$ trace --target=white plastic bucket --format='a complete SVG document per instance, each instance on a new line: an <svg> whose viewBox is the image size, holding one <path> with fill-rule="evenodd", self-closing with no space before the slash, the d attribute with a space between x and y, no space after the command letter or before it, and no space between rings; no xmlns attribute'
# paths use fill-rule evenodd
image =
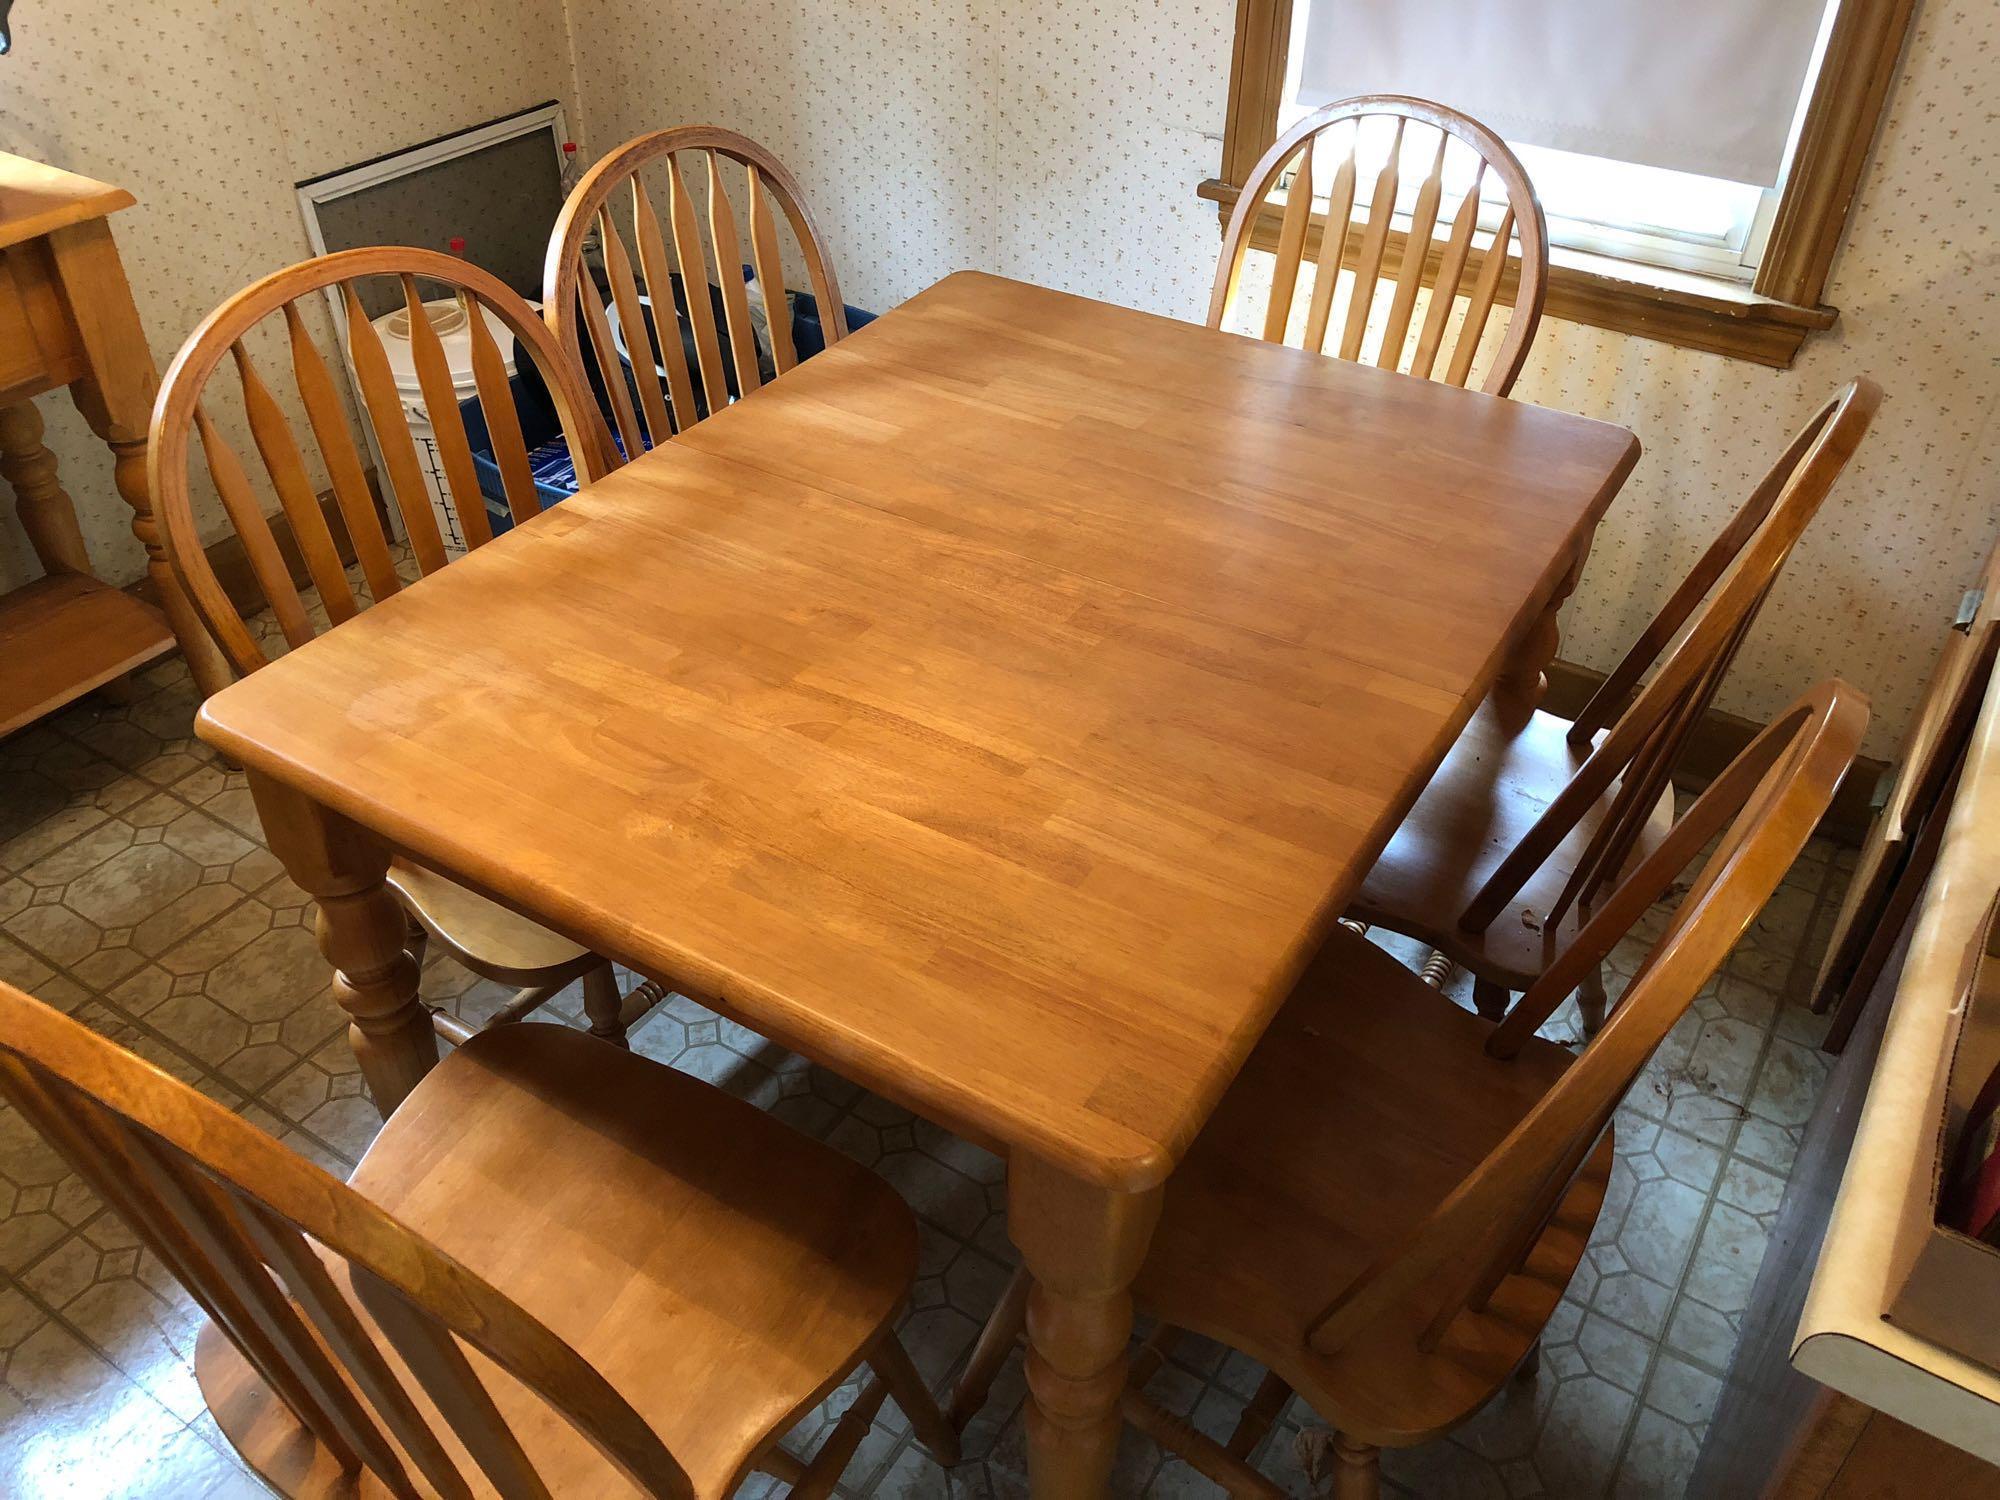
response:
<svg viewBox="0 0 2000 1500"><path fill-rule="evenodd" d="M433 427L426 411L409 334L409 316L402 307L371 320L384 348L407 417L425 487L448 557L460 557L468 550L456 505L451 497ZM462 307L456 299L438 299L423 304L444 349L456 397L461 402L478 393L472 367L469 325ZM512 332L490 309L480 308L510 377L515 373Z"/></svg>

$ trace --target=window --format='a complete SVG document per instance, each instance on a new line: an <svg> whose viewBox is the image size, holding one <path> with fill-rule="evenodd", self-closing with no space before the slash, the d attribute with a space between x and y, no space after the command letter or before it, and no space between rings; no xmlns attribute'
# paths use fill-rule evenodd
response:
<svg viewBox="0 0 2000 1500"><path fill-rule="evenodd" d="M1639 262L1750 280L1766 236L1776 199L1775 189L1646 165L1510 142L1537 188L1550 222L1551 243Z"/></svg>
<svg viewBox="0 0 2000 1500"><path fill-rule="evenodd" d="M1665 61L1638 47L1638 80L1601 76L1602 38L1564 36L1576 58L1511 67L1494 53L1548 48L1550 38L1510 34L1523 10L1462 0L1398 6L1323 5L1315 33L1312 0L1240 0L1222 179L1202 186L1227 211L1255 161L1282 130L1326 99L1382 89L1379 59L1411 56L1428 26L1447 39L1404 87L1457 104L1483 92L1472 109L1510 139L1544 202L1554 251L1548 314L1784 366L1812 330L1832 325L1835 313L1819 305L1825 274L1877 124L1913 6L1912 0L1783 0L1743 10L1720 9L1718 26L1747 25L1740 47L1707 36L1702 44L1739 57L1729 108L1690 118L1680 106L1693 76L1712 89L1702 53ZM1621 8L1578 6L1580 33ZM1546 0L1535 9L1546 28L1564 0ZM1645 136L1647 120L1671 120L1675 128ZM1663 98L1636 100L1650 83ZM1596 78L1598 97L1575 84ZM1257 243L1275 231L1260 222Z"/></svg>

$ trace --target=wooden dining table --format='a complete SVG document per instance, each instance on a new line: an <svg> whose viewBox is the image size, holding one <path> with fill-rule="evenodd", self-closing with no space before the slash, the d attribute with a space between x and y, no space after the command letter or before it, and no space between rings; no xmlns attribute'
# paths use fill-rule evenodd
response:
<svg viewBox="0 0 2000 1500"><path fill-rule="evenodd" d="M438 1058L399 906L382 884L392 853L437 869L1007 1158L1009 1231L1029 1270L1030 1486L1042 1497L1101 1493L1116 1444L1134 1278L1173 1170L1360 879L1482 697L1531 714L1592 529L1639 454L1625 429L982 274L959 273L546 513L209 699L198 732L245 768L273 850L321 909L320 935L366 1083L386 1114Z"/></svg>

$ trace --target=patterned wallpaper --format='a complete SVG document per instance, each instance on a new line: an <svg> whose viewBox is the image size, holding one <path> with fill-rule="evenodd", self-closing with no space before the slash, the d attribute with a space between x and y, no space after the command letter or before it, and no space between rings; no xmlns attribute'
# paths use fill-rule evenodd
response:
<svg viewBox="0 0 2000 1500"><path fill-rule="evenodd" d="M1545 323L1517 396L1617 421L1638 432L1647 452L1607 519L1566 620L1566 657L1602 667L1613 661L1815 404L1854 373L1872 374L1887 397L1857 458L1801 542L1722 693L1719 706L1749 715L1772 712L1817 676L1834 669L1872 694L1876 711L1867 751L1887 757L1918 702L1946 623L2000 529L2000 147L2000 115L1990 107L2000 13L1988 0L1926 0L1827 297L1842 313L1837 330L1809 341L1791 370L1782 372L1568 324Z"/></svg>
<svg viewBox="0 0 2000 1500"><path fill-rule="evenodd" d="M1942 626L2000 527L2000 319L1995 234L2000 215L2000 117L1987 104L2000 16L1988 0L1926 0L1829 296L1843 318L1786 372L1546 320L1516 396L1626 424L1640 435L1646 454L1606 521L1565 620L1564 657L1608 669L1814 406L1852 373L1874 374L1889 396L1860 457L1802 542L1719 700L1743 715L1770 713L1831 668L1875 697L1869 752L1888 756L1921 691ZM711 118L770 141L806 183L851 300L884 308L958 266L975 266L1180 317L1202 317L1219 242L1214 212L1193 190L1217 169L1233 24L1231 0L1111 0L1089 5L933 0L894 5L854 0L568 0L574 42L594 63L581 77L583 113L594 149L668 122Z"/></svg>
<svg viewBox="0 0 2000 1500"><path fill-rule="evenodd" d="M314 0L313 4L254 4L247 0L136 0L113 7L82 0L32 0L14 10L15 51L0 61L0 148L125 186L140 202L114 219L114 230L158 364L164 366L201 317L244 284L310 254L294 194L293 182L551 98L574 99L561 0L488 0L477 6L392 0ZM143 553L129 534L130 511L114 493L110 458L65 398L52 394L38 401L98 571L122 583L143 573ZM6 495L0 493L0 590L13 587L39 572ZM278 342L266 341L258 357L267 372L283 369Z"/></svg>
<svg viewBox="0 0 2000 1500"><path fill-rule="evenodd" d="M0 144L130 186L143 201L120 225L142 307L163 360L200 313L243 282L303 251L291 180L552 96L570 102L573 127L591 151L660 125L705 119L744 130L777 150L805 182L850 300L881 310L958 267L979 267L1176 316L1201 316L1219 242L1215 218L1193 187L1216 170L1233 25L1232 0L1020 0L505 0L479 7L360 0L305 6L146 0L110 18L79 0L40 0L20 15L21 49L0 63ZM1604 526L1565 623L1565 657L1608 667L1805 414L1851 372L1875 374L1890 396L1862 455L1804 541L1721 697L1725 709L1768 713L1832 665L1876 697L1871 752L1888 754L1922 687L1940 627L1994 535L2000 449L2000 308L1995 277L2000 119L1986 103L2000 16L1987 0L1926 0L1830 294L1843 320L1784 373L1584 327L1546 322L1516 395L1632 426L1647 452ZM99 562L116 577L137 570L107 471L79 421L44 403ZM0 587L25 575L24 548L10 518L0 522Z"/></svg>

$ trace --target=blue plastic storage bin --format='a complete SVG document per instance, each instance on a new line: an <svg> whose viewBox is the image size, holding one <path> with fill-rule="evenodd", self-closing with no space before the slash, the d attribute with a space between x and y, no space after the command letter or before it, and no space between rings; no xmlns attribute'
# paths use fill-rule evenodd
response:
<svg viewBox="0 0 2000 1500"><path fill-rule="evenodd" d="M559 503L578 489L576 472L553 405L540 378L529 365L525 373L514 376L510 384L540 502L545 507ZM513 525L485 417L475 396L460 405L479 482L493 532L498 536ZM818 305L811 293L791 292L792 334L796 356L802 361L825 350L825 338ZM586 360L591 385L614 441L623 452L599 373L591 360ZM875 319L877 314L849 305L845 309L850 333ZM686 307L680 279L673 277L678 313ZM709 288L718 322L724 317L718 289ZM629 368L624 371L635 406L638 398ZM732 365L726 372L731 391L736 390ZM690 352L690 367L699 383L698 367ZM747 280L753 268L743 267Z"/></svg>

